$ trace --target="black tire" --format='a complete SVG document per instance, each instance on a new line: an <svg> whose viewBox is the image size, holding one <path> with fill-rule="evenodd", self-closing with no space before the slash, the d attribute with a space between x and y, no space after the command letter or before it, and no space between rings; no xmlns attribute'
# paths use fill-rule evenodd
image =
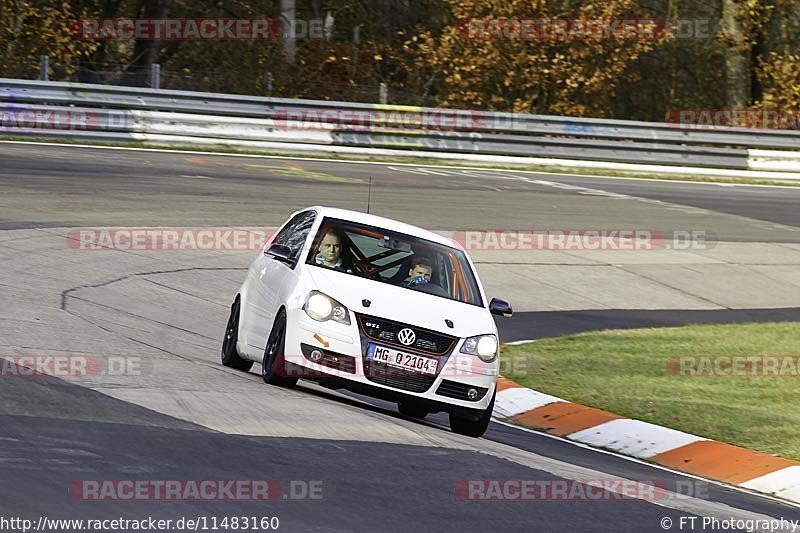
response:
<svg viewBox="0 0 800 533"><path fill-rule="evenodd" d="M413 418L425 418L430 412L423 407L417 404L402 402L398 402L398 410L402 415Z"/></svg>
<svg viewBox="0 0 800 533"><path fill-rule="evenodd" d="M487 408L483 413L478 420L472 420L460 417L451 413L449 416L451 430L456 433L467 436L477 438L482 436L485 432L490 422L495 400L494 394Z"/></svg>
<svg viewBox="0 0 800 533"><path fill-rule="evenodd" d="M284 357L286 325L286 314L284 310L280 310L276 318L268 339L262 363L262 377L265 383L286 387L292 387L297 383L298 378L289 377L286 368L286 362Z"/></svg>
<svg viewBox="0 0 800 533"><path fill-rule="evenodd" d="M231 313L226 328L221 351L221 361L224 366L246 372L251 369L253 362L242 358L238 353L236 346L238 339L239 320L240 310L240 299L237 295L237 297L231 306Z"/></svg>

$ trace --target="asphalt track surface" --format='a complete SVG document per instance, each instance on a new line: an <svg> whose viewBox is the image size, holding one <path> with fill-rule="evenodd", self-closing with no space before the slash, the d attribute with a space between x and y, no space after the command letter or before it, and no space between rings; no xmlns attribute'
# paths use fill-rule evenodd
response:
<svg viewBox="0 0 800 533"><path fill-rule="evenodd" d="M732 186L728 184L685 183L473 170L454 170L385 164L376 165L296 159L241 158L209 155L33 146L2 143L2 185L20 193L38 194L34 219L29 205L6 205L0 223L3 229L45 226L74 226L94 223L128 225L144 222L219 225L239 224L263 225L283 223L287 211L313 204L333 205L346 209L365 210L368 198L368 181L372 179L371 211L432 228L475 228L476 219L504 228L557 227L582 227L581 208L594 204L590 200L612 194L627 195L796 227L800 222L800 188ZM719 239L800 242L800 233L747 229L729 222L714 232ZM601 212L583 213L595 227L598 220L636 223L637 213L624 212L609 204ZM570 209L553 209L553 204L569 195ZM648 219L659 216L655 209L646 211ZM531 177L527 182L514 176Z"/></svg>
<svg viewBox="0 0 800 533"><path fill-rule="evenodd" d="M280 224L289 212L315 203L363 210L367 199L366 183L372 178L372 211L435 229L482 227L656 227L665 231L688 227L684 217L700 217L719 242L774 244L793 251L800 240L800 189L744 187L545 175L512 179L505 173L488 180L486 171L470 175L420 167L0 144L0 285L0 340L3 354L71 353L140 357L145 362L143 375L73 379L0 377L0 517L100 518L278 516L284 531L663 531L661 519L672 518L675 531L719 531L723 529L678 527L681 516L800 519L798 508L494 422L483 439L467 439L450 433L440 414L421 421L401 417L391 404L304 384L290 391L264 385L256 374L235 373L218 365L218 349L229 303L253 254L77 253L64 244L71 227L269 226ZM263 502L81 501L68 493L70 482L88 479L275 479L286 487L292 481L322 481L322 498ZM592 309L540 310L533 301L511 322L497 321L505 341L610 327L798 319L797 305L758 309ZM679 495L661 500L461 501L454 488L466 479L594 480L619 478L656 482ZM622 197L649 199L632 207Z"/></svg>

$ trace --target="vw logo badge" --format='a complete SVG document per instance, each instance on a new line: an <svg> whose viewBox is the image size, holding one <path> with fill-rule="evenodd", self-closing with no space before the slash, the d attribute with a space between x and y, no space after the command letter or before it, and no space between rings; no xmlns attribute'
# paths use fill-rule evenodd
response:
<svg viewBox="0 0 800 533"><path fill-rule="evenodd" d="M397 337L400 343L404 345L411 345L415 343L416 337L414 331L408 328L404 328L399 331Z"/></svg>

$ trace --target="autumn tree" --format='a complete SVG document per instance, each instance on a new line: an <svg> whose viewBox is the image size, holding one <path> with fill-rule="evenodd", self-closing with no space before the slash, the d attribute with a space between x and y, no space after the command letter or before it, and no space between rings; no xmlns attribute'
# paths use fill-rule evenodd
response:
<svg viewBox="0 0 800 533"><path fill-rule="evenodd" d="M610 116L617 87L626 76L626 69L644 53L656 46L664 36L653 30L649 37L626 39L612 33L598 38L568 37L564 39L537 34L528 38L493 34L492 26L499 19L549 21L609 21L642 17L636 0L589 0L579 2L509 0L492 2L477 0L453 0L450 4L453 22L439 31L425 31L409 40L407 46L415 49L419 67L440 80L438 97L443 105L458 107L474 107L540 113L592 116ZM485 32L473 32L475 26L489 29Z"/></svg>
<svg viewBox="0 0 800 533"><path fill-rule="evenodd" d="M0 75L29 78L38 76L40 54L50 55L54 79L113 84L146 85L151 63L161 64L161 87L168 88L266 95L268 81L275 96L344 100L377 101L379 83L388 84L390 103L473 108L662 121L672 109L743 108L797 110L800 106L800 8L798 0L529 0L233 0L214 2L197 0L5 0L0 3ZM281 37L265 40L113 40L83 41L72 36L71 21L78 18L278 18L293 5L297 20L326 20L325 36L298 36L291 54ZM497 21L619 21L645 18L665 22L664 31L626 38L615 32L600 38L574 33L565 38L552 33L518 36Z"/></svg>
<svg viewBox="0 0 800 533"><path fill-rule="evenodd" d="M762 28L757 44L758 54L754 57L753 80L756 85L758 98L753 102L753 107L761 110L796 116L800 110L800 45L800 6L797 2L785 0L776 1L767 21ZM782 126L800 130L800 124L790 123Z"/></svg>
<svg viewBox="0 0 800 533"><path fill-rule="evenodd" d="M7 77L30 77L38 71L41 55L49 55L55 64L67 63L91 51L95 45L74 39L69 22L74 16L70 2L37 0L3 0L0 4L0 52L2 56L0 63L0 75Z"/></svg>

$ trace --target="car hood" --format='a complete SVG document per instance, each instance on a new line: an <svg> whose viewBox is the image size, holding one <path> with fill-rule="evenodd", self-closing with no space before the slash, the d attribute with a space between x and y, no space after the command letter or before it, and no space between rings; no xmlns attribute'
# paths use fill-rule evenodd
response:
<svg viewBox="0 0 800 533"><path fill-rule="evenodd" d="M485 308L451 300L446 298L432 295L323 268L309 267L310 275L317 289L340 302L352 312L380 317L459 337L463 337L496 332L495 326L492 316ZM445 324L446 319L452 320L454 328L450 328ZM366 308L361 302L366 298L372 303Z"/></svg>

